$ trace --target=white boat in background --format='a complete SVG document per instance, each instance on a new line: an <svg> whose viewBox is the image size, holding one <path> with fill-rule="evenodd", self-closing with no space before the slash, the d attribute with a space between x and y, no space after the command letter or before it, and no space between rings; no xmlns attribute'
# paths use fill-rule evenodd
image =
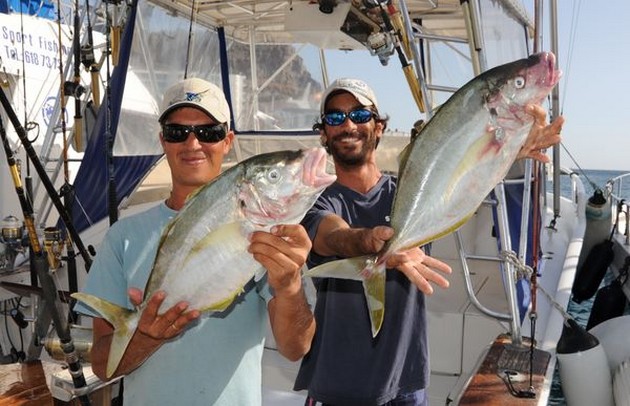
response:
<svg viewBox="0 0 630 406"><path fill-rule="evenodd" d="M7 10L0 17L3 28L3 57L2 87L18 120L40 123L39 137L25 142L11 125L9 109L3 109L2 119L32 199L36 224L58 289L72 291L81 286L93 253L111 222L158 203L168 195L170 179L156 138L158 101L167 86L185 75L202 77L223 86L232 107L236 144L225 166L262 152L319 145L319 137L310 129L319 113L319 99L325 86L336 77L359 76L367 54L386 69L393 85L402 81L418 107L417 118L426 120L449 95L474 76L494 66L527 56L546 41L519 1L509 0L427 0L389 1L359 0L227 1L149 0L113 3L97 1L60 13L61 21ZM460 230L433 243L431 254L452 265L451 287L427 298L431 364L430 405L547 404L557 358L555 350L561 335L586 227L584 189L577 175L571 175L571 198L560 196L560 156L554 152L554 166L541 167L530 162L515 165L509 176ZM0 344L7 367L35 359L59 364L59 341L41 309L42 293L36 287L25 238L22 210L8 171L0 170L2 232L0 284L7 328L0 335ZM263 360L264 405L302 405L305 394L291 390L299 364L280 358L269 336ZM72 223L63 227L58 206L41 176L32 174L24 144L33 143L44 172L56 189L71 186L76 198L70 201ZM389 131L379 145L379 167L395 173L398 155L409 140L409 132ZM66 401L86 391L74 388L67 378L44 368L54 397ZM54 63L38 66L32 74L33 55L44 55L41 48L62 51ZM89 340L77 326L71 330L89 368ZM57 92L62 82L71 84L65 114ZM30 323L22 330L7 314L18 310ZM104 385L83 367L90 392ZM545 174L553 178L553 188L546 191ZM78 31L81 54L72 41ZM0 156L0 167L8 166L6 156ZM31 84L38 77L49 87ZM551 105L550 116L558 116L557 106ZM65 244L64 234L72 236L72 245ZM534 301L527 299L533 282ZM21 348L14 342L23 333ZM83 66L77 76L78 57ZM393 65L399 74L391 75Z"/></svg>

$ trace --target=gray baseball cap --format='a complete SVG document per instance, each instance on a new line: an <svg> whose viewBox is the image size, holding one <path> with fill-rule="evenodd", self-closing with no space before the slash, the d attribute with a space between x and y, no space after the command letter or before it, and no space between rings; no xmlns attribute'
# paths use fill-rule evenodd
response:
<svg viewBox="0 0 630 406"><path fill-rule="evenodd" d="M200 109L220 123L226 123L229 129L230 119L230 110L223 91L214 84L198 78L189 78L181 81L173 85L165 92L161 106L160 111L159 121L162 122L170 112L180 107L190 106Z"/></svg>
<svg viewBox="0 0 630 406"><path fill-rule="evenodd" d="M321 99L320 114L324 114L326 104L330 95L339 91L345 91L352 94L363 106L374 106L377 111L378 111L377 99L372 89L364 82L362 80L349 78L341 78L334 81L325 91Z"/></svg>

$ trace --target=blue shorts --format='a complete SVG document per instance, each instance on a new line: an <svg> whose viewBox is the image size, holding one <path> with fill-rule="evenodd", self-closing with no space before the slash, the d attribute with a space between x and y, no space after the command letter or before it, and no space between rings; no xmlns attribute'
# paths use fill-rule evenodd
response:
<svg viewBox="0 0 630 406"><path fill-rule="evenodd" d="M405 394L398 395L398 396L390 401L385 403L380 406L428 406L428 398L424 389L422 389L417 391ZM307 397L304 406L336 406L331 404L318 402L313 397Z"/></svg>

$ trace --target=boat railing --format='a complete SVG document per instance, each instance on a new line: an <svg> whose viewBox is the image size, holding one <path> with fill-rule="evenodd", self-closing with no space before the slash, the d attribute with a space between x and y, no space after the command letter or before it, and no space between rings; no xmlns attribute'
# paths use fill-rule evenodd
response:
<svg viewBox="0 0 630 406"><path fill-rule="evenodd" d="M529 208L531 199L530 186L533 180L531 162L528 162L522 177L515 179L506 179L494 188L494 197L485 200L483 204L492 206L496 212L496 220L499 233L500 244L503 252L496 256L483 256L468 254L459 231L455 232L455 240L464 276L465 286L469 300L481 313L500 321L509 322L513 345L518 345L522 343L519 312L517 301L516 283L517 271L516 266L507 257L506 253L511 252L513 245L510 239L510 227L507 212L504 184L522 184L524 189L522 205L521 230L518 243L519 250L518 259L524 263L527 237L526 232L529 222ZM482 304L473 289L472 275L467 262L472 259L478 260L493 261L502 264L501 269L505 283L505 291L508 302L509 311L504 313L493 310Z"/></svg>
<svg viewBox="0 0 630 406"><path fill-rule="evenodd" d="M520 268L525 267L527 255L527 232L530 220L531 186L534 179L531 162L528 162L522 177L511 179L506 179L495 188L493 197L486 199L483 204L496 210L496 224L499 230L500 245L502 249L498 256L484 255L475 255L467 252L459 231L455 232L455 241L463 271L466 292L470 301L476 309L485 315L501 321L510 323L510 329L513 344L518 345L522 342L519 312L517 301L516 281ZM478 260L495 262L502 265L501 270L505 283L505 291L508 302L508 312L499 312L485 306L477 296L474 290L472 279L472 274L468 265L468 260ZM523 185L523 191L521 223L519 241L510 242L510 224L507 213L505 190L505 185ZM578 203L580 194L584 194L584 189L577 173L561 167L560 171L561 175L568 175L571 183L570 196L566 196L574 205ZM545 182L541 182L542 188L541 195L545 197ZM518 251L512 256L512 247L517 247ZM546 197L543 202L547 203Z"/></svg>

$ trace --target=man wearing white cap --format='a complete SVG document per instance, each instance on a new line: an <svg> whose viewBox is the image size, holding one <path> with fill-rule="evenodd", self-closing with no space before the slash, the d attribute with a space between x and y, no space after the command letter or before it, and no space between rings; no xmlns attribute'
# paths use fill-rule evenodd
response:
<svg viewBox="0 0 630 406"><path fill-rule="evenodd" d="M124 375L124 404L129 405L261 405L261 363L267 310L280 353L295 361L308 351L314 331L314 320L303 292L300 273L311 245L305 230L300 225L283 225L275 228L271 233L257 232L252 235L249 250L267 270L269 277L248 286L236 305L217 316L201 317L198 309L189 309L187 302L181 302L160 314L158 310L165 297L165 292L156 292L149 300L143 311L138 327L113 377ZM122 219L111 227L99 249L83 291L129 308L140 305L143 292L137 288L146 286L163 228L178 213L190 193L219 175L223 158L230 150L234 136L230 128L230 109L221 89L203 80L194 78L180 81L166 91L160 110L159 121L162 127L160 141L170 167L172 182L171 196L160 204L142 213ZM94 372L104 380L113 327L81 304L77 310L93 316L93 344L91 359Z"/></svg>
<svg viewBox="0 0 630 406"><path fill-rule="evenodd" d="M396 269L401 272L387 272L386 289L387 305L380 334L374 339L369 333L371 326L361 282L334 278L318 278L314 280L317 291L315 314L317 329L310 351L303 359L294 389L309 391L305 405L346 406L428 406L427 388L429 375L425 297L433 292L433 284L446 289L449 283L442 275L452 273L448 265L427 255L419 247L394 254L387 262L388 269ZM379 112L376 96L367 84L359 80L345 78L334 81L325 92L321 101L321 120L314 128L319 129L322 143L333 158L338 181L326 188L302 222L314 244L307 263L311 267L336 259L377 253L393 235L389 220L396 188L396 177L381 173L376 163L376 148L389 120ZM538 145L558 142L562 118L545 127L545 112L540 108L533 111L536 122L521 155L541 159Z"/></svg>

